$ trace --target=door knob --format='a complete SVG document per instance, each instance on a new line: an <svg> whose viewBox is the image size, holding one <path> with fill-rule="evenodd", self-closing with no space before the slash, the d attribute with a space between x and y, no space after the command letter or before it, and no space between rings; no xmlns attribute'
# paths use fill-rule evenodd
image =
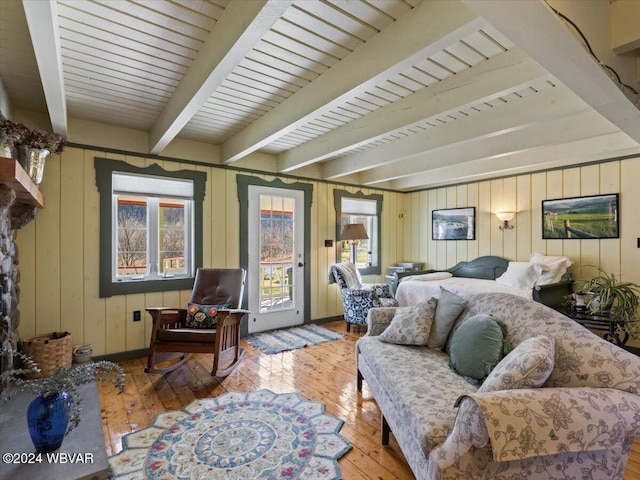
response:
<svg viewBox="0 0 640 480"><path fill-rule="evenodd" d="M304 263L303 262L299 262L298 265L298 267L303 267L304 265Z"/></svg>

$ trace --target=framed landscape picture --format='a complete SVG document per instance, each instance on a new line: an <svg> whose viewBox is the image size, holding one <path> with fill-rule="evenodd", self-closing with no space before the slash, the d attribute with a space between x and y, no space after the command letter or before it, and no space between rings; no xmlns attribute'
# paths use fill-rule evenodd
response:
<svg viewBox="0 0 640 480"><path fill-rule="evenodd" d="M466 207L464 208L459 208L435 210L432 211L432 240L475 240L475 207Z"/></svg>
<svg viewBox="0 0 640 480"><path fill-rule="evenodd" d="M599 195L549 200L542 200L542 239L592 239L619 238L619 194L614 194Z"/></svg>

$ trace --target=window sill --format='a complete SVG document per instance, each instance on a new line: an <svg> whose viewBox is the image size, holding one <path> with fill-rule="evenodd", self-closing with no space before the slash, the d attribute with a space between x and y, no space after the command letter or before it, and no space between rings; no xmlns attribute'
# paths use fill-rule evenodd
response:
<svg viewBox="0 0 640 480"><path fill-rule="evenodd" d="M130 280L101 282L100 289L100 298L122 295L157 292L185 290L191 290L194 282L194 277L172 277L168 278L164 278L137 280Z"/></svg>

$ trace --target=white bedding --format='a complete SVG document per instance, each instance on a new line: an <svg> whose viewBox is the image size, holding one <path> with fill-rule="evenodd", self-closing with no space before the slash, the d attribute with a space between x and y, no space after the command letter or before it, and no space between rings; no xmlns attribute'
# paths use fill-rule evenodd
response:
<svg viewBox="0 0 640 480"><path fill-rule="evenodd" d="M440 286L464 298L471 294L480 293L491 293L495 292L504 293L508 293L532 300L532 289L521 289L504 286L499 284L494 280L477 279L473 278L455 277L445 279L431 280L408 280L412 277L405 277L400 283L397 289L396 298L401 307L413 305L422 301L427 301L433 297L439 298L440 294Z"/></svg>

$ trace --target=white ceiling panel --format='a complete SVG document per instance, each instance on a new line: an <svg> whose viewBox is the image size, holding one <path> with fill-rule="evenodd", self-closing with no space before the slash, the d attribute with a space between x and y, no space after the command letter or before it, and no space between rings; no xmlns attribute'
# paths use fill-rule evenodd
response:
<svg viewBox="0 0 640 480"><path fill-rule="evenodd" d="M453 172L469 166L465 181L505 171L499 159L507 159L521 171L565 162L578 161L570 150L585 151L602 139L597 155L605 156L640 148L640 100L605 74L573 34L541 2L380 0L69 0L30 3L26 14L21 0L1 0L0 5L0 80L13 108L49 113L52 123L66 130L66 119L47 109L52 100L65 102L67 117L149 131L149 153L160 153L173 138L180 137L219 145L223 163L231 164L256 150L274 155L277 172L291 173L315 163L318 179L359 179L363 185L388 185L403 191L456 182ZM50 14L51 36L30 35L33 11ZM536 161L535 151L554 156L546 162ZM53 67L62 74L59 85L49 77ZM640 82L625 78L639 92ZM581 2L580 8L591 8L593 2Z"/></svg>

